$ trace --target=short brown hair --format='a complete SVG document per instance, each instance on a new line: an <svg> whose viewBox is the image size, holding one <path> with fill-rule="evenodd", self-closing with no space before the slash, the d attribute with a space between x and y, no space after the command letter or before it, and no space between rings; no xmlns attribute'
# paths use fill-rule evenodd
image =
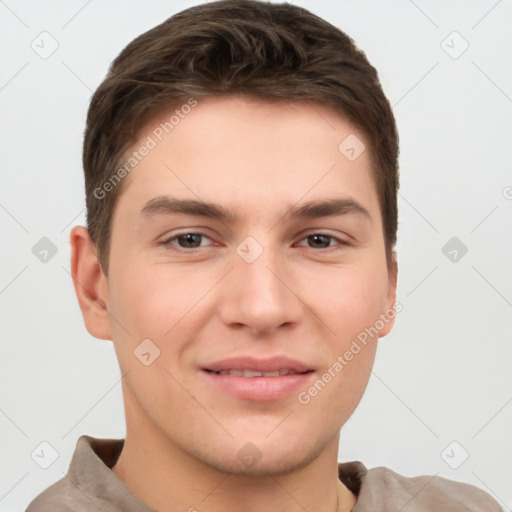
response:
<svg viewBox="0 0 512 512"><path fill-rule="evenodd" d="M133 40L113 62L106 77L93 95L88 112L83 149L88 229L104 272L108 273L108 260L113 212L123 184L109 188L108 194L103 187L114 175L125 153L136 141L138 132L151 115L193 98L240 94L271 101L314 101L330 107L345 117L364 133L369 142L382 217L387 260L389 265L396 240L397 225L398 157L398 136L394 117L389 102L382 91L377 72L351 38L336 27L303 8L285 3L279 4L254 0L222 0L196 6L180 12Z"/></svg>

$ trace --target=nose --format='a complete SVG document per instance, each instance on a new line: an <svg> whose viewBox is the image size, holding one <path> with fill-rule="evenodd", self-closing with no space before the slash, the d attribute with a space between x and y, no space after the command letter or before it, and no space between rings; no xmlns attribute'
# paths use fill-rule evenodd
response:
<svg viewBox="0 0 512 512"><path fill-rule="evenodd" d="M219 298L218 309L222 321L230 328L244 329L254 334L262 336L271 334L280 327L291 326L298 323L304 313L303 304L298 295L299 290L295 290L293 275L283 255L278 254L275 250L266 247L253 262L234 253L233 260L234 267L226 277L228 283L223 289L223 295Z"/></svg>

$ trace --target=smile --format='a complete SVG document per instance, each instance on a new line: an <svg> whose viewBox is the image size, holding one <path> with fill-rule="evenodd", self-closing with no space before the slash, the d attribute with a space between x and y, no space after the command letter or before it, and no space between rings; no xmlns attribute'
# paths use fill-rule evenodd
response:
<svg viewBox="0 0 512 512"><path fill-rule="evenodd" d="M238 357L210 363L200 368L202 376L207 378L208 385L213 387L222 394L226 394L245 401L262 402L276 401L282 399L289 399L295 395L299 389L306 387L313 379L316 373L312 367L303 362L284 357L270 357L263 359L248 357Z"/></svg>
<svg viewBox="0 0 512 512"><path fill-rule="evenodd" d="M252 378L253 377L275 377L289 375L294 375L298 373L293 370L287 369L272 371L256 371L248 369L240 370L236 369L224 370L218 371L206 370L219 375L232 375Z"/></svg>

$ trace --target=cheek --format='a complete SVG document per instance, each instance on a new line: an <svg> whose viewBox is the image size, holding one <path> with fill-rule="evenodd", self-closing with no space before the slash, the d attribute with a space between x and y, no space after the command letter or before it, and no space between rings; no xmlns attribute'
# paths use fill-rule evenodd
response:
<svg viewBox="0 0 512 512"><path fill-rule="evenodd" d="M352 413L361 399L370 377L376 351L378 338L375 328L376 323L379 318L387 291L387 272L381 268L369 265L358 268L353 268L351 272L345 272L336 291L332 290L332 303L338 306L336 310L331 308L332 321L336 335L332 339L334 355L330 364L333 373L332 365L337 361L342 367L341 371L335 372L336 376L333 380L332 395L333 413L345 419ZM338 371L341 366L335 366Z"/></svg>
<svg viewBox="0 0 512 512"><path fill-rule="evenodd" d="M183 284L176 273L163 272L163 265L147 265L132 258L129 263L122 264L113 269L112 284L109 291L110 309L112 315L127 323L126 327L129 332L137 336L162 338L184 312L183 308L188 301L188 293L184 293Z"/></svg>
<svg viewBox="0 0 512 512"><path fill-rule="evenodd" d="M333 271L333 269L325 269L323 276L321 271L317 270L314 276L309 276L307 288L310 292L310 304L329 328L338 343L343 344L357 336L361 331L373 324L379 318L387 293L388 280L385 270L369 265L354 265ZM316 283L313 288L310 283Z"/></svg>

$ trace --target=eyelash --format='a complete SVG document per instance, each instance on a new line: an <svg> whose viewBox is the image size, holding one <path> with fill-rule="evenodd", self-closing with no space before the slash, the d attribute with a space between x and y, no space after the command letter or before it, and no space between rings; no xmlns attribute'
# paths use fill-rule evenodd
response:
<svg viewBox="0 0 512 512"><path fill-rule="evenodd" d="M197 235L212 240L209 236L204 233L200 232L191 231L178 234L161 242L161 245L174 251L181 252L191 252L204 246L189 248L179 247L172 243L174 241L178 240L178 239L187 235ZM305 236L301 240L306 240L310 237L317 235L323 236L329 238L331 242L332 240L337 241L339 246L336 250L349 245L349 243L341 239L327 233L319 232L314 232ZM330 251L334 246L329 246L326 248L321 248L317 250L325 250ZM312 250L316 248L311 247Z"/></svg>

